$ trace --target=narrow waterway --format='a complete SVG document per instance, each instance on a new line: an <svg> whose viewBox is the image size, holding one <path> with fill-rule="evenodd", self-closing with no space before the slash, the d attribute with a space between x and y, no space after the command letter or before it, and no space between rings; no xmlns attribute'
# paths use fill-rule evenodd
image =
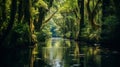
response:
<svg viewBox="0 0 120 67"><path fill-rule="evenodd" d="M61 38L50 38L43 42L39 42L35 47L31 47L27 48L19 47L15 48L7 49L2 50L3 53L1 53L1 63L2 65L0 67L119 67L119 58L120 56L118 51L109 50L109 49L101 47L100 44L90 44L82 42L79 42L79 43L75 41Z"/></svg>
<svg viewBox="0 0 120 67"><path fill-rule="evenodd" d="M117 67L118 61L117 63L117 58L119 58L118 53L117 51L111 51L107 49L102 49L99 44L93 44L95 45L83 43L79 43L71 40L59 38L50 38L45 41L45 43L41 43L41 42L37 45L36 46L33 51L32 54L31 67Z"/></svg>

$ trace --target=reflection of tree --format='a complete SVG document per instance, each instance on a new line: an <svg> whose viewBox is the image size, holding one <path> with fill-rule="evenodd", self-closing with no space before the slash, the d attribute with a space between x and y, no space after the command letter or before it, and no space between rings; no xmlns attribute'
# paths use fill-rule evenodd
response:
<svg viewBox="0 0 120 67"><path fill-rule="evenodd" d="M78 64L78 65L80 64L84 66L85 67L92 66L96 67L100 67L101 65L101 59L99 46L89 46L81 45L83 46L78 46L78 43L74 41L71 41L66 39L66 40L59 38L50 38L52 39L48 39L46 42L46 44L43 44L46 46L42 47L41 46L42 50L40 50L34 49L38 51L38 54L39 53L43 55L42 56L41 59L46 63L50 65L54 65L59 63L60 62L61 64L65 64L69 66L71 65L69 64ZM40 59L39 58L39 56L37 56L37 54L36 54L36 58ZM43 51L41 53L39 51ZM36 51L35 54L36 53L37 53Z"/></svg>
<svg viewBox="0 0 120 67"><path fill-rule="evenodd" d="M49 39L48 42L50 43L46 43L50 45L47 45L45 48L44 46L43 57L46 61L47 62L52 63L53 64L55 60L57 60L62 61L64 54L63 52L65 51L63 51L64 49L61 44L63 44L61 42L63 41L60 39L54 38L56 39Z"/></svg>
<svg viewBox="0 0 120 67"><path fill-rule="evenodd" d="M79 64L79 58L78 60L79 56L79 50L78 43L74 42L76 41L70 42L71 41L66 39L66 40L59 38L51 38L53 39L49 39L47 40L45 45L47 46L43 47L42 48L42 59L48 64L53 65L51 64L56 65L54 64L58 65L59 62L61 65L62 65L67 63L68 65L72 62L74 62L78 64ZM72 50L73 57L69 57L70 53L69 53L72 47L73 51ZM72 43L73 46L71 46ZM73 60L73 61L70 60L74 59ZM75 62L74 60L75 58Z"/></svg>
<svg viewBox="0 0 120 67"><path fill-rule="evenodd" d="M101 66L101 62L100 49L97 47L90 47L86 48L87 50L85 60L86 58L86 64L84 65L88 65L89 67L89 65L95 67L100 67Z"/></svg>
<svg viewBox="0 0 120 67"><path fill-rule="evenodd" d="M75 57L76 59L80 56L79 53L80 55L78 43L76 42L75 41L75 46L74 51Z"/></svg>

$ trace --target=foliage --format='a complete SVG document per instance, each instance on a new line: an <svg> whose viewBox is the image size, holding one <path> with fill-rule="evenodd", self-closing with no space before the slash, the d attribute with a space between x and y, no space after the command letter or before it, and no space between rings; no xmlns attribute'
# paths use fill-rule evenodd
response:
<svg viewBox="0 0 120 67"><path fill-rule="evenodd" d="M114 13L116 12L119 13L118 11L114 11L120 9L113 3L117 3L118 2L114 1L111 0L109 5L103 6L102 5L102 4L105 5L103 0L103 3L102 0L66 0L2 0L4 1L0 1L0 23L0 40L3 40L3 42L6 42L8 38L8 42L5 44L12 44L14 40L16 40L14 44L15 45L20 44L18 45L23 44L31 42L34 38L32 35L36 35L38 40L43 40L43 42L46 38L55 37L64 37L66 38L79 39L79 41L81 36L83 39L97 42L100 40L101 36L102 36L103 41L105 38L106 40L109 39L113 38L113 40L116 36L114 38L113 34L116 30L119 24L118 21L118 15ZM106 8L105 11L109 12L106 15L104 12L104 7ZM105 7L110 7L108 8ZM103 17L102 15L103 12ZM104 21L101 20L103 19ZM11 37L11 41L10 39Z"/></svg>
<svg viewBox="0 0 120 67"><path fill-rule="evenodd" d="M92 42L93 41L94 42L98 42L99 41L101 37L100 36L101 31L102 17L102 9L101 11L102 7L101 9L102 4L101 0L85 0L84 3L84 9L83 7L84 11L83 14L84 12L84 26L85 27L81 28L81 35L80 36L86 40L90 40Z"/></svg>
<svg viewBox="0 0 120 67"><path fill-rule="evenodd" d="M30 36L29 31L30 33L29 28L30 27L26 24L23 24L21 23L16 25L15 25L13 29L11 30L11 34L10 32L8 39L7 37L7 42L6 43L7 47L13 48L16 47L24 47L22 46L27 47L30 42L29 38Z"/></svg>
<svg viewBox="0 0 120 67"><path fill-rule="evenodd" d="M102 39L106 41L106 42L111 40L116 38L114 37L117 35L114 35L116 32L115 33L116 27L119 23L118 24L118 20L115 15L111 15L111 16L106 17L104 22L102 26L102 34L101 32Z"/></svg>
<svg viewBox="0 0 120 67"><path fill-rule="evenodd" d="M63 3L62 4L62 5L59 10L61 12L69 12L78 7L77 2L77 0L67 0ZM72 5L71 6L71 4L72 4Z"/></svg>
<svg viewBox="0 0 120 67"><path fill-rule="evenodd" d="M35 4L36 7L42 7L46 9L48 9L48 7L47 3L46 3L42 0L38 0Z"/></svg>

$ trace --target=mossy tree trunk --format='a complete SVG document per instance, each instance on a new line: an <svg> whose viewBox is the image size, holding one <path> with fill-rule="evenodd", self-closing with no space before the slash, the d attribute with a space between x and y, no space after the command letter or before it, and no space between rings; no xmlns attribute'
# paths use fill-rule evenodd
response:
<svg viewBox="0 0 120 67"><path fill-rule="evenodd" d="M96 16L99 10L99 7L98 7L101 2L101 0L98 0L96 4L97 5L92 6L95 8L91 9L90 6L90 1L92 0L88 0L86 4L87 8L88 15L88 19L93 29L97 29L100 28L100 25L97 24L95 20L95 16ZM94 3L94 2L93 1L93 3Z"/></svg>

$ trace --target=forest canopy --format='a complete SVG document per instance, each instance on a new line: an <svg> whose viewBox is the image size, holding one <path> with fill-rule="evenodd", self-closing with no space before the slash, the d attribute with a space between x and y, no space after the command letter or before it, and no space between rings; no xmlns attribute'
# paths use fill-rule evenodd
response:
<svg viewBox="0 0 120 67"><path fill-rule="evenodd" d="M59 37L71 39L80 41L95 42L99 43L100 42L103 44L108 44L117 43L119 39L119 32L120 19L119 21L120 14L119 9L120 11L119 5L120 7L118 0L73 0L0 0L0 36L1 46L6 47L12 44L12 46L16 45L17 46L19 42L19 45L25 45L23 46L33 45L37 42L39 41L43 41L47 38L54 37ZM13 45L13 42L17 42L15 43Z"/></svg>

